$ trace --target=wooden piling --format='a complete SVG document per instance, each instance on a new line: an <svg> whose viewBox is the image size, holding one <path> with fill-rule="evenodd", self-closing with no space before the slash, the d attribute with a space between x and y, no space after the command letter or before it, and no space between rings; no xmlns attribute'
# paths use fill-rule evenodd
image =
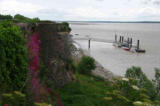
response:
<svg viewBox="0 0 160 106"><path fill-rule="evenodd" d="M132 47L132 38L130 38L129 43L131 49Z"/></svg>
<svg viewBox="0 0 160 106"><path fill-rule="evenodd" d="M90 49L90 40L92 39L89 39L88 42L88 49Z"/></svg>
<svg viewBox="0 0 160 106"><path fill-rule="evenodd" d="M137 50L139 50L140 40L137 40Z"/></svg>
<svg viewBox="0 0 160 106"><path fill-rule="evenodd" d="M128 36L127 42L129 45L130 41L128 40L130 40Z"/></svg>
<svg viewBox="0 0 160 106"><path fill-rule="evenodd" d="M132 45L132 41L133 42L131 37L130 42L131 46Z"/></svg>
<svg viewBox="0 0 160 106"><path fill-rule="evenodd" d="M122 36L122 44L124 40L124 36Z"/></svg>
<svg viewBox="0 0 160 106"><path fill-rule="evenodd" d="M119 41L121 44L121 35Z"/></svg>
<svg viewBox="0 0 160 106"><path fill-rule="evenodd" d="M117 35L115 33L115 42L117 42Z"/></svg>

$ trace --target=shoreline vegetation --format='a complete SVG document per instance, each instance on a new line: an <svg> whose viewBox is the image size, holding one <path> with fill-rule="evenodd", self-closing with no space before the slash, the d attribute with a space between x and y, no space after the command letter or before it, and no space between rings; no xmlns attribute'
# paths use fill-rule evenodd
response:
<svg viewBox="0 0 160 106"><path fill-rule="evenodd" d="M150 81L143 72L140 67L133 66L126 71L125 77L117 76L102 67L94 58L90 57L88 53L80 48L78 48L72 43L76 43L70 38L69 34L71 30L68 23L65 22L58 24L51 21L44 21L37 19L31 19L24 16L20 15L16 18L18 23L27 23L31 24L28 26L30 30L20 29L21 26L14 25L13 17L9 15L5 16L2 15L0 23L0 64L0 105L5 106L160 106L160 69L155 69L155 79ZM28 35L28 40L25 35ZM22 32L25 32L24 36Z"/></svg>

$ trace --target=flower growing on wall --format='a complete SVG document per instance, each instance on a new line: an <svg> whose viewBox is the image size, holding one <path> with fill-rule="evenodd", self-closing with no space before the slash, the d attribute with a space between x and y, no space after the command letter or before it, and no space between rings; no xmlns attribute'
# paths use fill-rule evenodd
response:
<svg viewBox="0 0 160 106"><path fill-rule="evenodd" d="M34 34L30 36L28 44L29 51L31 56L30 57L31 60L29 64L30 66L29 65L30 73L29 71L30 81L30 87L31 91L34 96L34 98L36 101L37 102L41 102L40 97L40 93L39 88L41 87L40 83L39 74L40 58L39 55L40 57L39 51L40 53L40 45L39 36L37 32L35 33Z"/></svg>

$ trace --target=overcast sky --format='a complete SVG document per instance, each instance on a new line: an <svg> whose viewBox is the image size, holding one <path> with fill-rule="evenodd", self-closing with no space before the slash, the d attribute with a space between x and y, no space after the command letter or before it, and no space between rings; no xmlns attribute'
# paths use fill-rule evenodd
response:
<svg viewBox="0 0 160 106"><path fill-rule="evenodd" d="M64 21L68 20L79 21L160 21L160 0L0 0L0 14L9 14L14 15L18 13L29 17L39 17L40 19L51 20L59 20Z"/></svg>

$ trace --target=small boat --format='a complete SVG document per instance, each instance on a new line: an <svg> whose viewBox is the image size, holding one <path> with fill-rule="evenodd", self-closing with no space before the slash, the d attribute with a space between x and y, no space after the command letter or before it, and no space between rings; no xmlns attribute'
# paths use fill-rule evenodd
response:
<svg viewBox="0 0 160 106"><path fill-rule="evenodd" d="M146 51L142 49L135 49L137 53L145 53Z"/></svg>
<svg viewBox="0 0 160 106"><path fill-rule="evenodd" d="M67 35L70 37L73 37L73 35L71 34Z"/></svg>
<svg viewBox="0 0 160 106"><path fill-rule="evenodd" d="M129 49L129 44L125 43L120 44L123 46L121 47L128 47Z"/></svg>
<svg viewBox="0 0 160 106"><path fill-rule="evenodd" d="M117 47L119 45L115 42L114 41L113 46Z"/></svg>
<svg viewBox="0 0 160 106"><path fill-rule="evenodd" d="M130 51L130 48L128 47L123 47L121 48L127 51Z"/></svg>
<svg viewBox="0 0 160 106"><path fill-rule="evenodd" d="M121 43L118 43L118 46L119 48L123 46L122 45Z"/></svg>

